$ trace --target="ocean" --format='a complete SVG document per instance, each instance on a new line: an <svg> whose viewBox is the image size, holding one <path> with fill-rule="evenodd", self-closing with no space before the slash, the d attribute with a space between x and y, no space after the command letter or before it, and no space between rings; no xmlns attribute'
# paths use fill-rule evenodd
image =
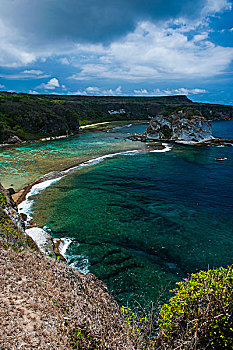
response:
<svg viewBox="0 0 233 350"><path fill-rule="evenodd" d="M36 225L43 228L55 237L70 239L71 243L66 252L67 259L71 265L85 273L90 272L105 282L111 292L120 304L134 306L138 304L145 306L158 300L166 300L176 282L200 270L230 265L233 261L233 148L212 146L198 147L174 144L166 147L166 152L153 151L144 144L127 140L128 134L145 130L146 124L117 126L106 130L84 133L75 138L17 147L13 153L12 148L1 150L0 159L6 159L11 163L4 163L5 168L1 170L3 179L7 179L6 172L12 168L17 175L23 169L27 181L36 177L46 171L67 165L74 165L78 158L81 164L47 187L38 189L30 199L28 209ZM233 138L233 121L213 122L213 135ZM37 156L36 164L27 164ZM217 157L227 158L222 161L216 161ZM18 182L16 175L9 180ZM21 168L17 167L17 161Z"/></svg>

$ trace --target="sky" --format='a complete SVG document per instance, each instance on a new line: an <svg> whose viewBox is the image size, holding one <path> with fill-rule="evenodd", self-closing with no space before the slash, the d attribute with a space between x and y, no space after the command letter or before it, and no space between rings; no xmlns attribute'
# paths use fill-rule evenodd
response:
<svg viewBox="0 0 233 350"><path fill-rule="evenodd" d="M233 0L84 0L0 0L0 90L22 92L34 94L51 94L140 96L186 95L194 101L229 104L233 104Z"/></svg>

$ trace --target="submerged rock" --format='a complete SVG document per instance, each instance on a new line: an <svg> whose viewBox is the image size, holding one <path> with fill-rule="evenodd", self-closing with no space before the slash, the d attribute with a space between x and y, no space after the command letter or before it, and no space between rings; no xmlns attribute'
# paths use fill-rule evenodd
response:
<svg viewBox="0 0 233 350"><path fill-rule="evenodd" d="M212 139L212 127L210 123L207 119L200 115L194 115L195 111L181 111L183 110L173 113L168 116L164 116L162 113L151 119L149 127L146 130L145 134L146 139L159 140L175 140L193 142L198 142Z"/></svg>

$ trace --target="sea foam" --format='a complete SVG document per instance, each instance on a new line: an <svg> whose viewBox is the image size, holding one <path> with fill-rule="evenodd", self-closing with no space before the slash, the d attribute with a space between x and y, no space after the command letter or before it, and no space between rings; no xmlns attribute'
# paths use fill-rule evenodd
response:
<svg viewBox="0 0 233 350"><path fill-rule="evenodd" d="M33 199L31 197L38 194L39 193L54 183L58 181L63 177L61 175L61 177L44 181L34 185L26 196L25 200L20 204L18 209L19 213L23 213L27 214L28 219L27 220L28 223L32 218L31 214L32 214Z"/></svg>
<svg viewBox="0 0 233 350"><path fill-rule="evenodd" d="M140 150L133 150L129 151L125 151L114 153L109 154L94 158L84 162L76 166L66 170L61 173L66 174L71 171L76 169L80 169L84 167L95 165L103 161L108 158L112 158L121 155L134 155L140 152Z"/></svg>
<svg viewBox="0 0 233 350"><path fill-rule="evenodd" d="M169 152L172 148L173 147L165 143L162 143L162 145L166 148L159 150L161 149L157 150L152 150L149 152L154 152L158 153Z"/></svg>

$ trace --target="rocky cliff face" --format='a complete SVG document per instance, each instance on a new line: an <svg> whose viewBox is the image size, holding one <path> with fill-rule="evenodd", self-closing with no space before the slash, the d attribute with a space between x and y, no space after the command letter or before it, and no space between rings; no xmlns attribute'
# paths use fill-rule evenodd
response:
<svg viewBox="0 0 233 350"><path fill-rule="evenodd" d="M11 196L11 189L7 190L0 184L0 211L4 212L13 222L19 231L24 232L25 226L24 222L18 212L17 206L16 205Z"/></svg>
<svg viewBox="0 0 233 350"><path fill-rule="evenodd" d="M24 231L24 225L11 196L12 189L7 191L0 183L0 269L1 273L0 290L1 307L0 312L0 349L64 349L68 350L77 349L116 350L114 349L130 350L137 349L133 345L133 338L129 338L119 306L109 293L107 287L93 275L89 274L85 275L64 263L60 259L56 260L39 252L35 243Z"/></svg>
<svg viewBox="0 0 233 350"><path fill-rule="evenodd" d="M151 120L150 124L145 133L147 139L152 139L189 141L198 142L212 139L212 127L209 121L200 115L196 115L189 111L185 112L181 110L176 113L173 113L168 116L165 116L161 114L158 115Z"/></svg>

